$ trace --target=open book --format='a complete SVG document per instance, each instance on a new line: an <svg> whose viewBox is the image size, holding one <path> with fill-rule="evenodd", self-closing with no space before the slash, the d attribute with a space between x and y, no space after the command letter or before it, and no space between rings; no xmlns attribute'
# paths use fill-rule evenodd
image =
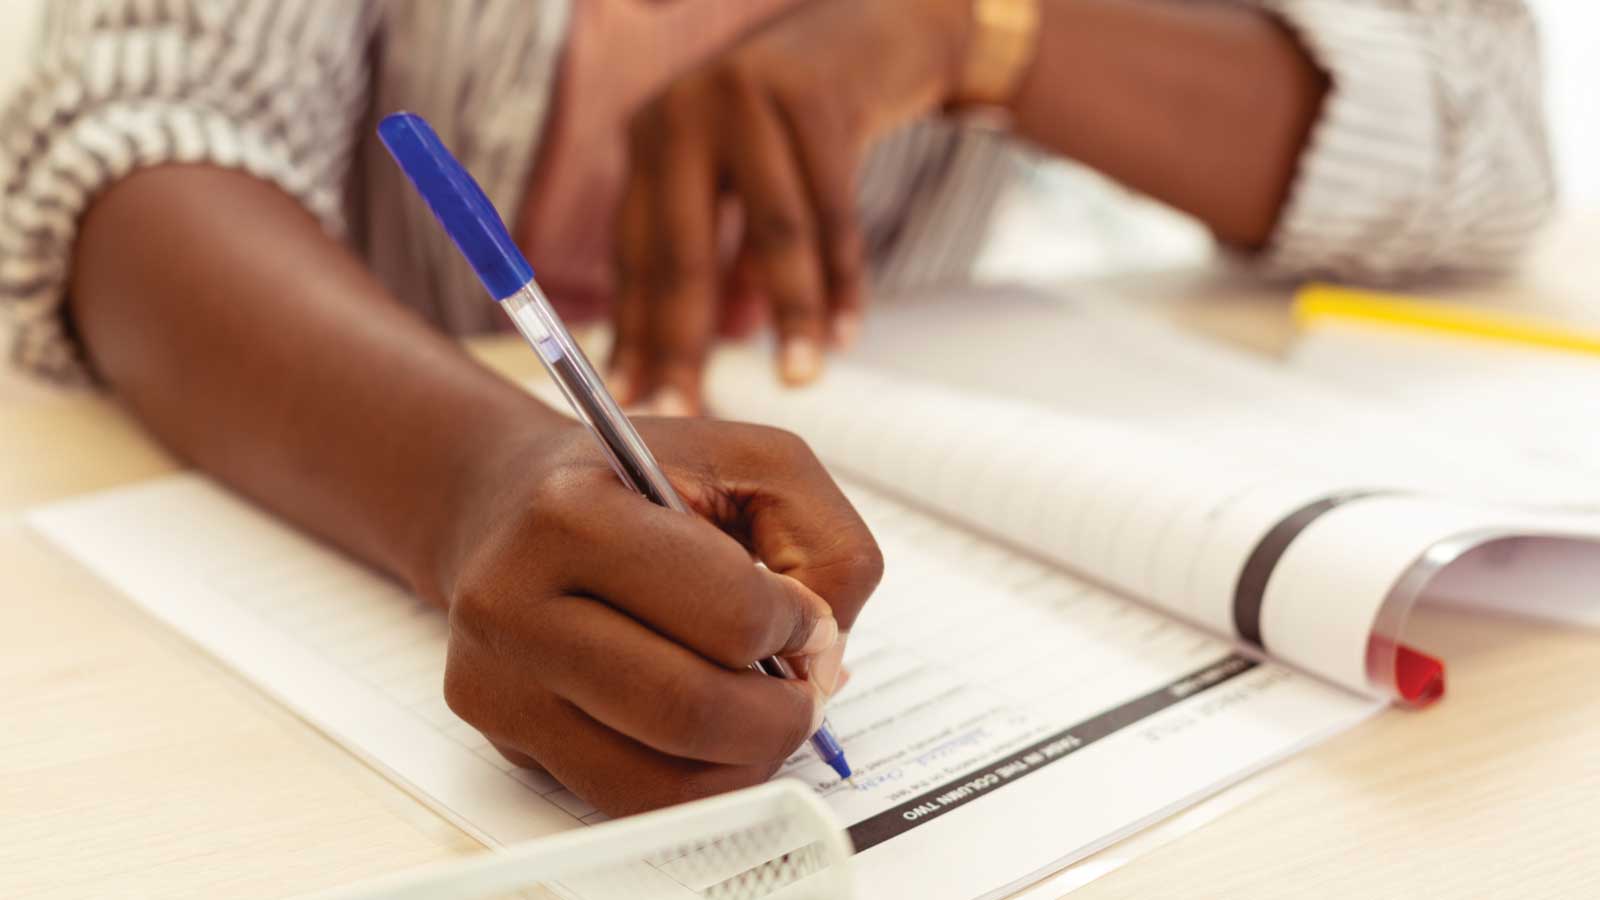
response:
<svg viewBox="0 0 1600 900"><path fill-rule="evenodd" d="M998 898L1367 716L1394 698L1422 704L1443 690L1442 666L1399 640L1406 607L1457 558L1502 535L1551 535L1585 541L1597 531L1580 498L1531 477L1498 497L1442 498L1440 485L1483 478L1482 455L1421 456L1416 471L1376 471L1410 459L1399 423L1371 420L1326 398L1118 318L1083 315L1063 327L1061 309L1036 310L1054 324L1034 363L1025 340L976 339L971 311L942 333L936 311L916 312L918 355L906 353L889 315L859 364L835 364L818 387L795 393L776 386L766 354L738 349L718 357L711 374L711 400L722 415L788 427L805 436L838 476L884 547L888 575L853 632L847 662L855 675L829 712L858 772L849 785L803 748L781 772L813 788L848 826L863 897ZM446 708L439 694L448 624L392 585L196 476L180 476L60 504L32 514L35 527L109 581L473 833L493 843L514 842L603 817L543 773L514 768ZM1307 408L1315 422L1375 428L1342 443L1291 433ZM701 896L718 882L660 866L663 896ZM984 363L974 347L1011 356Z"/></svg>
<svg viewBox="0 0 1600 900"><path fill-rule="evenodd" d="M1289 362L1294 371L1339 388L1370 405L1403 410L1409 417L1459 441L1480 440L1486 422L1494 422L1496 434L1523 456L1525 469L1559 472L1573 497L1582 500L1587 487L1600 481L1600 356L1381 327L1332 319L1315 321L1296 343ZM1516 557L1515 612L1561 624L1600 627L1600 553L1554 541L1502 541L1493 554L1500 572ZM1504 610L1506 592L1467 561L1454 567L1436 591L1457 604Z"/></svg>

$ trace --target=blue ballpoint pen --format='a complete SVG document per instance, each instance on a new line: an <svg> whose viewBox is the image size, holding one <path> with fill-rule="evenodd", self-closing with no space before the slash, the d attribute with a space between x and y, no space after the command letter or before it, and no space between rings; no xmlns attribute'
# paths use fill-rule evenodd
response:
<svg viewBox="0 0 1600 900"><path fill-rule="evenodd" d="M609 462L623 482L656 504L692 515L643 441L535 283L533 270L509 234L499 213L425 120L414 114L402 112L386 116L377 128L381 140L494 298L538 355L577 415L596 439ZM810 740L819 757L845 780L852 776L842 748L825 720ZM772 656L751 666L771 676L791 678L795 675L785 661Z"/></svg>

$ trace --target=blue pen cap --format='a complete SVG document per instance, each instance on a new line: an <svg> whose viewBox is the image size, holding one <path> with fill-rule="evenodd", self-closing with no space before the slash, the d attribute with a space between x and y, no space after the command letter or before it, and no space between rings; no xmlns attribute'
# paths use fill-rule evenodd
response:
<svg viewBox="0 0 1600 900"><path fill-rule="evenodd" d="M513 295L534 278L534 272L506 228L503 220L482 190L451 153L425 119L413 113L399 112L386 116L377 127L380 138L474 270L485 287L497 301Z"/></svg>

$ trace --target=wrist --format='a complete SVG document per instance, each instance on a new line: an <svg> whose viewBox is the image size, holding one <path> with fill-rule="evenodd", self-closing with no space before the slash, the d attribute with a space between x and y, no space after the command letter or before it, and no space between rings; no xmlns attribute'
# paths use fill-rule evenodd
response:
<svg viewBox="0 0 1600 900"><path fill-rule="evenodd" d="M462 426L441 437L435 448L438 476L431 505L413 533L409 582L418 595L435 605L448 609L461 568L484 536L490 532L497 513L497 500L532 461L544 456L543 448L551 439L577 424L520 390L513 389L515 396L504 396L463 418Z"/></svg>

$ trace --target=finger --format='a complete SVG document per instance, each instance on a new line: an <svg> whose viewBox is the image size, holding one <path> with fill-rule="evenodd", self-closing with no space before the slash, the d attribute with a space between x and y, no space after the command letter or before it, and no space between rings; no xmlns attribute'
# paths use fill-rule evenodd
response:
<svg viewBox="0 0 1600 900"><path fill-rule="evenodd" d="M564 730L583 735L579 740L541 746L540 758L546 760L545 767L559 781L604 812L615 817L667 807L763 783L772 777L781 765L781 760L749 766L729 766L667 756L590 720L590 728L579 732L584 722L575 722ZM569 718L587 719L583 712L558 699Z"/></svg>
<svg viewBox="0 0 1600 900"><path fill-rule="evenodd" d="M835 644L819 655L810 659L809 675L827 697L831 697L843 686L840 680L843 669L842 662L850 632L842 632Z"/></svg>
<svg viewBox="0 0 1600 900"><path fill-rule="evenodd" d="M755 509L750 525L751 547L772 571L792 577L824 599L830 608L841 634L851 630L858 614L881 580L884 564L882 554L865 523L842 495L802 496L779 491L773 493Z"/></svg>
<svg viewBox="0 0 1600 900"><path fill-rule="evenodd" d="M856 181L860 150L828 113L829 106L813 97L779 105L780 112L804 105L803 115L782 115L782 120L802 168L810 202L816 220L826 282L826 295L830 316L830 337L837 345L851 346L859 336L867 297L864 240L858 219Z"/></svg>
<svg viewBox="0 0 1600 900"><path fill-rule="evenodd" d="M767 302L760 290L758 275L753 269L748 254L739 253L726 276L723 290L724 296L718 328L719 335L734 338L746 338L760 329L767 322Z"/></svg>
<svg viewBox="0 0 1600 900"><path fill-rule="evenodd" d="M744 205L747 250L759 275L760 288L771 302L780 347L780 375L794 385L811 381L821 372L821 346L827 331L827 308L824 294L822 254L816 238L815 219L788 134L765 92L735 70L724 76L723 89L729 111L724 121L727 164Z"/></svg>
<svg viewBox="0 0 1600 900"><path fill-rule="evenodd" d="M626 406L641 400L647 349L648 304L645 289L651 251L651 196L654 189L649 171L655 167L641 159L631 160L628 179L617 217L616 243L617 293L612 315L614 340L607 369L607 384L619 403Z"/></svg>
<svg viewBox="0 0 1600 900"><path fill-rule="evenodd" d="M733 426L720 422L724 443L740 442L739 452L723 453L717 460L715 473L716 489L738 498L740 518L717 524L746 546L772 571L791 576L828 602L841 631L848 631L883 574L882 554L864 521L805 443L788 432L759 426Z"/></svg>
<svg viewBox="0 0 1600 900"><path fill-rule="evenodd" d="M729 766L667 756L602 725L560 696L537 687L511 693L505 680L482 680L483 702L495 710L492 725L477 724L506 758L523 767L538 766L608 816L623 816L668 806L762 783L773 775L782 762L772 762L749 766Z"/></svg>
<svg viewBox="0 0 1600 900"><path fill-rule="evenodd" d="M810 682L768 677L749 669L727 670L656 634L619 611L584 597L566 596L539 604L516 631L526 639L528 651L518 662L544 686L574 703L597 721L668 755L724 764L751 765L783 760L801 745L820 725L824 700L820 689Z"/></svg>
<svg viewBox="0 0 1600 900"><path fill-rule="evenodd" d="M712 129L699 94L687 88L681 95L669 95L667 123L660 137L661 176L654 180L651 200L653 252L648 281L646 390L657 395L657 409L668 415L692 414L700 410L701 370L716 326L719 286L716 221L718 194Z"/></svg>
<svg viewBox="0 0 1600 900"><path fill-rule="evenodd" d="M546 525L570 538L556 590L596 597L678 643L723 666L736 669L771 655L817 654L831 648L839 631L828 603L796 579L755 565L743 545L704 519L649 504L619 486L616 490L586 491L583 503L549 503Z"/></svg>

